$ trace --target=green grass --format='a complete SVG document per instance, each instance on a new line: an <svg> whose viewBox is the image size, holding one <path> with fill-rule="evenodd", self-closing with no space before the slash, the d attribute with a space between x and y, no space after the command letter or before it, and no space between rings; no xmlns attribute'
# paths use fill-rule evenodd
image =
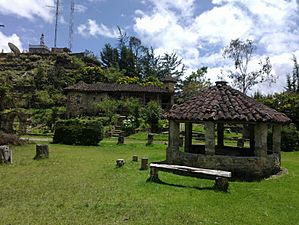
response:
<svg viewBox="0 0 299 225"><path fill-rule="evenodd" d="M299 152L282 154L283 166L289 169L289 174L276 179L264 180L260 182L231 182L229 193L216 192L211 189L214 182L209 180L184 177L162 172L158 173L165 184L150 183L146 182L150 171L139 171L140 162L131 162L131 157L136 154L140 157L148 157L150 161L157 161L165 159L165 145L161 144L146 147L144 143L129 143L122 146L116 144L116 139L105 140L99 146L93 147L58 145L50 145L50 159L36 161L32 159L35 154L35 145L30 144L13 148L14 154L14 164L0 166L0 224L102 224L106 225L113 224L167 224L189 224L193 225L202 224L230 224L237 225L268 224L291 225L299 224ZM125 166L121 168L115 168L115 161L118 157L126 160Z"/></svg>

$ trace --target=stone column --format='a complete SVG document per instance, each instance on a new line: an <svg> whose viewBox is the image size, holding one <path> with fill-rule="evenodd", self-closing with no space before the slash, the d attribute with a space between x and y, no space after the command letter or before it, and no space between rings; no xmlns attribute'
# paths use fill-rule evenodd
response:
<svg viewBox="0 0 299 225"><path fill-rule="evenodd" d="M192 123L188 122L186 122L185 125L185 152L190 152L190 148L192 144Z"/></svg>
<svg viewBox="0 0 299 225"><path fill-rule="evenodd" d="M205 153L208 155L215 155L215 124L212 122L205 122Z"/></svg>
<svg viewBox="0 0 299 225"><path fill-rule="evenodd" d="M173 157L174 157L173 154L175 151L179 151L179 131L180 131L179 127L179 123L173 120L169 120L169 138L167 151L166 158L168 162L172 161Z"/></svg>
<svg viewBox="0 0 299 225"><path fill-rule="evenodd" d="M267 128L268 130L267 124L263 123L259 123L254 126L255 143L255 156L260 157L266 157L267 155Z"/></svg>
<svg viewBox="0 0 299 225"><path fill-rule="evenodd" d="M223 147L224 145L224 124L222 123L217 123L217 143L218 147Z"/></svg>

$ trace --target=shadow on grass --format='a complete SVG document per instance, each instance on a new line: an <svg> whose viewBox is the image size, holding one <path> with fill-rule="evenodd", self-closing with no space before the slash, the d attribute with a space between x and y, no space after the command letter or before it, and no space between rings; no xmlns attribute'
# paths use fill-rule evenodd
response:
<svg viewBox="0 0 299 225"><path fill-rule="evenodd" d="M170 187L186 188L200 190L210 190L218 192L217 191L219 190L215 189L214 185L213 187L201 187L193 186L189 186L177 184L168 183L160 180L160 179L155 181L149 181L148 179L148 182L151 182L156 183L161 185L172 186Z"/></svg>

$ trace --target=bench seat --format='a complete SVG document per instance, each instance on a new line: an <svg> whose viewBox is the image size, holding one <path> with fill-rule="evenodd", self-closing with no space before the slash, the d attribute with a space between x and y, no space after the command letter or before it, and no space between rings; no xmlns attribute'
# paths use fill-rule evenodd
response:
<svg viewBox="0 0 299 225"><path fill-rule="evenodd" d="M149 177L148 181L158 182L161 182L158 176L158 171L160 170L166 172L170 172L178 175L189 176L206 179L211 179L216 181L214 187L219 190L226 191L227 191L228 185L228 179L232 177L232 176L231 172L227 171L209 169L184 166L179 165L167 164L151 163L150 166L150 179Z"/></svg>

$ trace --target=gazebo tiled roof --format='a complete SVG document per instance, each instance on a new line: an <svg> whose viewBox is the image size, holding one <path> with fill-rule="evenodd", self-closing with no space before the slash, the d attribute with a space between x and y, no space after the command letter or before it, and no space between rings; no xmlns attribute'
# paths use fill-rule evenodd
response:
<svg viewBox="0 0 299 225"><path fill-rule="evenodd" d="M65 88L64 90L68 92L69 91L91 92L135 92L156 93L169 93L167 90L160 87L151 85L147 86L144 86L136 84L126 84L106 83L99 82L92 84L86 84L85 82L81 81L80 82L74 85Z"/></svg>
<svg viewBox="0 0 299 225"><path fill-rule="evenodd" d="M171 109L164 114L164 118L177 120L200 121L225 121L248 122L259 122L282 123L290 122L290 119L286 115L275 110L258 102L252 98L247 96L239 91L234 89L227 85L225 81L216 82L216 85L208 88L200 92L197 96L178 105L173 105Z"/></svg>

